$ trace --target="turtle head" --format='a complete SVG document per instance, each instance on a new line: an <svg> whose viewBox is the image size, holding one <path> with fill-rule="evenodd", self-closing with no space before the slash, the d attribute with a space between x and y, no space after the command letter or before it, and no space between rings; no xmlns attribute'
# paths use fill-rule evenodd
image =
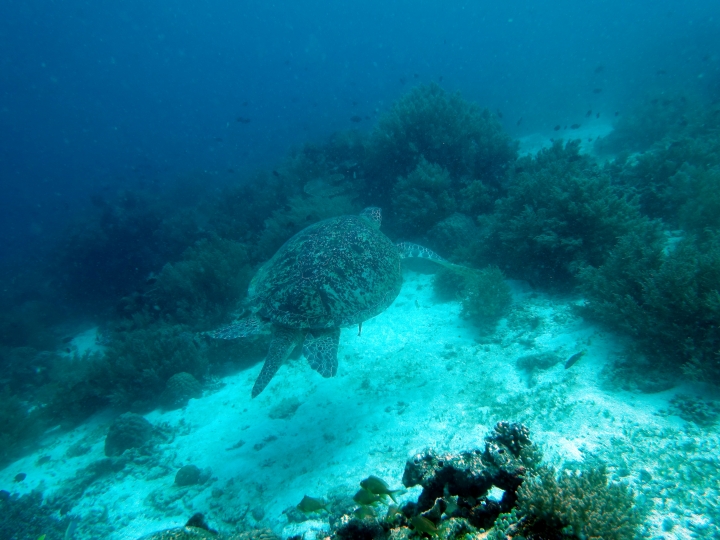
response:
<svg viewBox="0 0 720 540"><path fill-rule="evenodd" d="M381 208L377 207L367 207L361 212L360 217L365 219L374 227L379 229L381 224L382 218L382 212Z"/></svg>

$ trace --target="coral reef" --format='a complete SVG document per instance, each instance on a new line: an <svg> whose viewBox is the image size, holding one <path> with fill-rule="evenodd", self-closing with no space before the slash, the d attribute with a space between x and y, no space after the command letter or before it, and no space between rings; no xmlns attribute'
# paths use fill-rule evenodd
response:
<svg viewBox="0 0 720 540"><path fill-rule="evenodd" d="M394 104L391 110L380 118L371 138L369 153L375 167L387 169L383 177L394 179L399 176L404 176L414 169L422 158L447 170L455 177L469 176L481 180L487 184L496 184L502 181L507 166L516 157L517 147L503 131L498 121L488 110L484 110L462 99L459 94L449 94L436 84L417 86Z"/></svg>
<svg viewBox="0 0 720 540"><path fill-rule="evenodd" d="M590 313L616 328L633 336L644 351L658 362L678 373L681 369L689 377L712 382L720 382L720 367L717 362L717 350L720 343L720 299L716 286L720 278L720 233L709 233L709 239L701 240L687 236L668 249L657 229L648 229L642 234L632 233L623 237L606 263L598 268L586 268L581 275L583 288L588 296L587 308Z"/></svg>
<svg viewBox="0 0 720 540"><path fill-rule="evenodd" d="M464 253L465 249L476 241L480 235L480 229L469 216L457 212L435 224L427 233L428 243L428 247L441 251L447 254L451 260L461 262L467 258Z"/></svg>
<svg viewBox="0 0 720 540"><path fill-rule="evenodd" d="M670 96L661 94L647 96L633 107L625 114L618 117L610 134L595 142L596 150L602 153L609 153L643 151L648 149L655 143L667 137L677 137L692 131L688 126L689 122L688 116L695 114L695 109L699 104L692 103L683 95Z"/></svg>
<svg viewBox="0 0 720 540"><path fill-rule="evenodd" d="M47 426L47 420L39 409L30 410L30 405L11 393L6 386L0 392L0 466L3 466L26 451L29 444L43 433Z"/></svg>
<svg viewBox="0 0 720 540"><path fill-rule="evenodd" d="M516 164L515 173L508 187L508 195L497 201L486 245L477 245L478 253L490 253L496 264L512 277L525 279L536 285L552 287L568 287L579 270L587 265L597 266L603 263L617 243L617 238L637 228L644 222L637 208L625 197L617 193L609 176L605 174L586 156L579 153L579 141L571 141L564 145L556 140L551 148L541 150L536 156L520 158Z"/></svg>
<svg viewBox="0 0 720 540"><path fill-rule="evenodd" d="M63 538L71 517L58 518L54 507L44 504L42 493L35 491L21 496L15 493L11 494L3 489L0 493L0 537L4 540L34 540L43 535L49 538Z"/></svg>
<svg viewBox="0 0 720 540"><path fill-rule="evenodd" d="M140 447L147 443L151 440L153 433L153 425L140 415L129 413L125 413L117 418L111 426L105 440L104 451L106 456L121 456L127 449Z"/></svg>
<svg viewBox="0 0 720 540"><path fill-rule="evenodd" d="M202 395L202 387L198 380L190 374L185 372L181 372L175 374L169 378L166 384L165 390L161 396L160 401L167 409L176 409L186 406L190 398L200 398Z"/></svg>
<svg viewBox="0 0 720 540"><path fill-rule="evenodd" d="M495 426L493 433L487 436L484 450L476 450L453 455L436 453L429 450L408 460L403 476L403 484L407 487L421 485L423 490L417 501L416 513L426 512L436 504L436 500L456 496L460 514L476 527L489 528L500 513L509 511L515 505L516 493L527 471L537 466L541 458L540 450L530 441L528 429L521 425L501 422ZM497 502L487 497L488 491L494 486L504 491L502 500Z"/></svg>
<svg viewBox="0 0 720 540"><path fill-rule="evenodd" d="M215 237L201 240L184 252L181 260L164 266L158 275L152 289L144 294L143 299L144 307L150 314L173 322L191 325L197 329L214 325L226 317L228 313L245 295L252 273L246 247L239 243Z"/></svg>
<svg viewBox="0 0 720 540"><path fill-rule="evenodd" d="M512 301L512 297L510 288L505 281L503 273L496 267L490 267L475 272L468 276L466 294L462 301L462 316L484 331L491 331L499 320L507 311Z"/></svg>
<svg viewBox="0 0 720 540"><path fill-rule="evenodd" d="M201 469L195 465L191 464L184 466L177 471L174 481L175 485L183 487L195 485L200 483L204 483L203 477L207 478L209 475L203 473Z"/></svg>
<svg viewBox="0 0 720 540"><path fill-rule="evenodd" d="M558 474L552 468L542 467L527 477L518 491L518 514L522 518L514 527L513 536L531 537L537 535L545 537L600 538L611 540L632 540L642 521L642 515L634 504L634 495L626 484L609 482L606 469L601 467L583 471L562 471Z"/></svg>
<svg viewBox="0 0 720 540"><path fill-rule="evenodd" d="M704 400L700 398L679 394L672 398L669 404L668 413L676 415L686 421L691 422L702 428L711 428L717 421L720 416L720 403L715 400Z"/></svg>
<svg viewBox="0 0 720 540"><path fill-rule="evenodd" d="M467 272L461 272L453 268L441 267L433 277L433 290L435 298L441 302L458 301L462 300L467 294L469 277Z"/></svg>
<svg viewBox="0 0 720 540"><path fill-rule="evenodd" d="M429 162L422 156L415 168L409 175L398 178L393 191L393 208L398 222L404 233L414 237L425 232L450 215L455 211L457 205L451 190L451 181L450 174L439 165Z"/></svg>

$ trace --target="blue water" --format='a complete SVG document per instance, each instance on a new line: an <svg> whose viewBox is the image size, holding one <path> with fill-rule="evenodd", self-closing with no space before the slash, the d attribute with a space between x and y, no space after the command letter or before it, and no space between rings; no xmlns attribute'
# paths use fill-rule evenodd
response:
<svg viewBox="0 0 720 540"><path fill-rule="evenodd" d="M480 2L418 0L342 2L227 0L6 0L0 4L0 511L1 524L32 540L61 538L134 540L153 531L183 524L198 510L223 531L266 525L289 538L304 531L329 531L329 516L300 516L295 505L307 494L343 502L362 476L379 473L399 487L405 459L429 446L446 451L477 448L499 420L528 424L551 465L609 462L611 479L628 481L649 514L645 538L714 538L720 530L718 463L720 407L717 382L719 222L717 130L720 98L720 3L716 1L581 0ZM359 211L361 203L385 205L382 230L393 241L424 242L454 263L492 270L480 281L470 272L436 278L420 265L402 273L405 284L397 300L362 327L341 332L336 377L326 381L293 355L257 400L250 392L269 341L268 332L248 344L208 342L213 330L250 314L241 304L252 276L291 235L320 218ZM401 97L430 82L454 94L491 112L473 119L483 135L494 134L486 169L480 140L455 145L454 163L427 163L410 136L369 137L347 152L350 129L368 136ZM106 452L106 436L118 414L144 414L156 437L136 443L122 459ZM548 188L550 210L534 207L532 179L555 179L583 204L569 200L566 220L560 187ZM189 464L201 469L204 480L174 500L176 471ZM554 138L576 136L583 143L554 146L544 164L514 155L550 146ZM495 301L497 311L483 332L472 326L465 301L479 313ZM596 143L624 118L629 120L607 154ZM580 271L609 262L607 274L578 278ZM627 161L618 145L629 140L642 148ZM172 409L171 379L188 394ZM625 252L621 227L636 241ZM136 416L128 429L151 430ZM659 131L642 138L644 120ZM647 170L670 177L664 187ZM605 197L595 208L587 193ZM497 119L508 139L493 132ZM338 132L340 144L322 146ZM650 109L658 118L638 118Z"/></svg>
<svg viewBox="0 0 720 540"><path fill-rule="evenodd" d="M515 136L581 117L587 108L610 113L652 89L718 92L720 8L716 2L565 1L542 4L532 1L496 2L370 1L349 4L334 2L127 1L121 2L38 1L4 2L0 8L0 171L0 256L23 248L85 206L90 193L154 184L161 187L179 173L211 171L219 183L228 180L228 170L246 171L275 162L294 146L348 128L370 129L376 116L417 82L440 81L445 90L460 91L466 99L502 113L506 131ZM356 125L349 120L356 114L364 119Z"/></svg>

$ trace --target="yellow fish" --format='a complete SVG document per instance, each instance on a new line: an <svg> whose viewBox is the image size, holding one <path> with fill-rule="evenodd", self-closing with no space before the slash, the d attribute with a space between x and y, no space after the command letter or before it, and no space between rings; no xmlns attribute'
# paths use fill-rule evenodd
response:
<svg viewBox="0 0 720 540"><path fill-rule="evenodd" d="M389 496L397 505L397 501L394 495L402 491L403 490L390 490L387 484L377 476L372 475L361 481L360 484L362 488L375 495L384 495Z"/></svg>
<svg viewBox="0 0 720 540"><path fill-rule="evenodd" d="M361 489L354 495L353 499L357 504L362 505L370 505L375 503L381 501L382 497L379 495L374 494L369 491L365 489Z"/></svg>
<svg viewBox="0 0 720 540"><path fill-rule="evenodd" d="M297 506L298 509L304 513L310 513L317 512L321 510L328 511L326 505L322 500L305 495L302 500Z"/></svg>
<svg viewBox="0 0 720 540"><path fill-rule="evenodd" d="M438 529L433 522L423 516L419 515L418 516L414 516L411 520L412 525L417 531L425 533L433 536L438 533Z"/></svg>

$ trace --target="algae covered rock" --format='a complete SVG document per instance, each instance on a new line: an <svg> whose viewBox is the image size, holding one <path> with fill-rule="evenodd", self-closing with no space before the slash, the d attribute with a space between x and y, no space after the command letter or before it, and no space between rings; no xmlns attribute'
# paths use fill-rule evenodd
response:
<svg viewBox="0 0 720 540"><path fill-rule="evenodd" d="M168 379L165 390L162 395L161 400L164 406L169 409L176 409L186 406L190 398L200 398L202 395L202 387L199 381L192 375L186 372L181 372L174 375Z"/></svg>
<svg viewBox="0 0 720 540"><path fill-rule="evenodd" d="M473 526L486 528L490 526L501 512L509 512L515 503L516 493L529 469L534 468L540 460L540 450L530 441L528 429L524 426L507 422L499 422L492 433L486 437L484 450L477 449L456 454L438 453L430 449L407 460L402 483L407 487L422 486L423 490L417 501L417 513L426 512L434 507L438 499L457 497L456 505L461 509ZM504 492L501 501L494 500L487 495L494 486Z"/></svg>
<svg viewBox="0 0 720 540"><path fill-rule="evenodd" d="M195 485L204 482L209 475L204 473L200 468L192 464L181 467L176 474L174 484L181 487Z"/></svg>
<svg viewBox="0 0 720 540"><path fill-rule="evenodd" d="M149 442L153 433L153 425L143 417L139 415L131 413L125 413L116 419L111 426L105 440L105 455L109 457L120 456L126 450L132 448L138 448Z"/></svg>

